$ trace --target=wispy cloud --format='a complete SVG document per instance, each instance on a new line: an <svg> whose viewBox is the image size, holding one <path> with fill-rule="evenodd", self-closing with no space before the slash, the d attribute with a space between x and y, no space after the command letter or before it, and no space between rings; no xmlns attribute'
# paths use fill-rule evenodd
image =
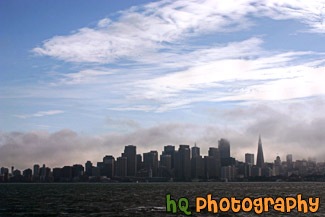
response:
<svg viewBox="0 0 325 217"><path fill-rule="evenodd" d="M13 116L24 119L34 117L41 117L50 115L54 115L64 113L64 111L60 110L51 110L49 111L40 111L36 113L32 114L21 114L13 115Z"/></svg>
<svg viewBox="0 0 325 217"><path fill-rule="evenodd" d="M134 105L136 106L128 107L111 107L107 108L107 110L122 111L146 111L144 112L154 111L156 108L152 106L140 105Z"/></svg>
<svg viewBox="0 0 325 217"><path fill-rule="evenodd" d="M61 74L62 78L60 80L61 82L59 83L68 84L75 84L88 83L95 82L101 80L103 76L114 74L114 70L112 69L107 69L103 68L105 69L85 69L78 72L72 73L67 73Z"/></svg>
<svg viewBox="0 0 325 217"><path fill-rule="evenodd" d="M131 9L120 12L120 16L114 21L107 18L100 20L95 27L87 27L79 29L77 32L66 36L56 36L47 40L40 46L32 50L38 54L51 56L68 62L91 63L106 63L119 62L122 60L142 61L148 59L157 52L172 50L174 45L189 38L208 33L215 32L223 32L236 31L250 27L253 22L252 17L266 17L277 20L294 19L299 21L308 25L310 31L320 33L325 33L325 12L324 1L316 0L307 2L296 0L289 1L271 0L258 1L254 0L235 1L207 0L202 1L194 0L184 0L180 1L162 1L151 3L141 6L132 7Z"/></svg>

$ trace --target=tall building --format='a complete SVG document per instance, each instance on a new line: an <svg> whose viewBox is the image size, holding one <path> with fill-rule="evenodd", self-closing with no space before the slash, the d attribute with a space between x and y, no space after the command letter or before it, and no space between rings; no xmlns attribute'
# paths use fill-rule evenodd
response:
<svg viewBox="0 0 325 217"><path fill-rule="evenodd" d="M79 178L84 175L84 168L83 166L79 164L75 164L74 166L73 164L72 171L72 177L75 178Z"/></svg>
<svg viewBox="0 0 325 217"><path fill-rule="evenodd" d="M221 163L220 160L220 154L219 149L214 147L210 147L208 151L208 156L204 158L205 172L205 177L209 179L213 178L213 179L221 177L220 176Z"/></svg>
<svg viewBox="0 0 325 217"><path fill-rule="evenodd" d="M143 167L142 155L141 154L137 154L137 172L141 170Z"/></svg>
<svg viewBox="0 0 325 217"><path fill-rule="evenodd" d="M191 168L191 177L195 179L202 178L204 178L204 163L203 159L200 155L200 148L196 146L196 142L194 147L192 147L192 151Z"/></svg>
<svg viewBox="0 0 325 217"><path fill-rule="evenodd" d="M288 154L286 157L287 165L288 170L292 170L293 168L293 158L292 154Z"/></svg>
<svg viewBox="0 0 325 217"><path fill-rule="evenodd" d="M62 174L61 170L63 169L60 168L53 168L52 173L53 177L53 181L56 182L62 181L61 180Z"/></svg>
<svg viewBox="0 0 325 217"><path fill-rule="evenodd" d="M93 165L91 161L87 161L85 165L85 169L86 171L85 172L87 176L92 176L92 169Z"/></svg>
<svg viewBox="0 0 325 217"><path fill-rule="evenodd" d="M64 166L61 170L61 175L63 179L63 180L68 182L72 180L72 167L70 166Z"/></svg>
<svg viewBox="0 0 325 217"><path fill-rule="evenodd" d="M169 145L165 146L164 147L164 152L163 150L162 155L170 155L171 157L171 167L172 169L175 168L175 146Z"/></svg>
<svg viewBox="0 0 325 217"><path fill-rule="evenodd" d="M151 151L147 153L144 153L143 155L144 163L144 167L145 167L149 175L150 173L151 175L152 176L148 175L150 177L154 177L158 176L158 152L156 151Z"/></svg>
<svg viewBox="0 0 325 217"><path fill-rule="evenodd" d="M288 154L286 157L286 160L288 164L292 164L293 160L293 158L292 154Z"/></svg>
<svg viewBox="0 0 325 217"><path fill-rule="evenodd" d="M116 175L119 177L123 177L127 176L127 158L125 157L118 157L116 163Z"/></svg>
<svg viewBox="0 0 325 217"><path fill-rule="evenodd" d="M221 138L218 143L218 146L220 155L220 159L230 158L230 145L229 141L223 138Z"/></svg>
<svg viewBox="0 0 325 217"><path fill-rule="evenodd" d="M127 158L127 176L131 176L132 177L136 176L137 172L137 161L136 163L137 157L136 150L136 146L131 145L125 146L124 152L122 156Z"/></svg>
<svg viewBox="0 0 325 217"><path fill-rule="evenodd" d="M252 166L254 165L254 154L246 153L245 156L245 163Z"/></svg>
<svg viewBox="0 0 325 217"><path fill-rule="evenodd" d="M176 177L180 180L184 180L184 181L192 179L191 178L191 167L190 154L190 150L189 145L180 145L178 150L175 155L175 161L176 173Z"/></svg>
<svg viewBox="0 0 325 217"><path fill-rule="evenodd" d="M109 155L103 158L103 175L109 178L112 178L114 175L115 159L113 156Z"/></svg>
<svg viewBox="0 0 325 217"><path fill-rule="evenodd" d="M225 181L233 181L235 178L236 174L236 170L235 166L225 166L221 168L221 179Z"/></svg>
<svg viewBox="0 0 325 217"><path fill-rule="evenodd" d="M199 157L200 155L200 148L196 146L196 142L194 147L192 147L192 158Z"/></svg>
<svg viewBox="0 0 325 217"><path fill-rule="evenodd" d="M258 147L257 157L257 161L256 166L260 168L263 168L264 166L264 160L263 149L261 140L261 136L259 136Z"/></svg>
<svg viewBox="0 0 325 217"><path fill-rule="evenodd" d="M40 175L39 172L40 166L37 164L36 163L33 167L33 175L34 177L38 177Z"/></svg>
<svg viewBox="0 0 325 217"><path fill-rule="evenodd" d="M219 150L218 148L210 147L208 151L208 156L214 157L218 159L220 159L220 155Z"/></svg>
<svg viewBox="0 0 325 217"><path fill-rule="evenodd" d="M205 178L210 179L215 179L220 177L220 163L218 164L217 158L216 158L212 156L204 156L204 174Z"/></svg>
<svg viewBox="0 0 325 217"><path fill-rule="evenodd" d="M273 172L275 176L276 176L280 175L282 171L281 160L279 156L278 155L274 161L274 165L273 170L274 170Z"/></svg>
<svg viewBox="0 0 325 217"><path fill-rule="evenodd" d="M160 176L163 177L170 177L172 176L171 169L171 155L160 155Z"/></svg>

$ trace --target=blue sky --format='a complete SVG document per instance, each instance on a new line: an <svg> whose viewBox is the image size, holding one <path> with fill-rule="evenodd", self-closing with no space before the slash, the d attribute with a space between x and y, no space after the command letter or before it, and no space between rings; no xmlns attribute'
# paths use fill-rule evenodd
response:
<svg viewBox="0 0 325 217"><path fill-rule="evenodd" d="M323 105L325 70L324 64L325 6L325 1L255 1L251 0L237 1L139 1L13 1L0 1L0 101L0 131L7 133L15 132L45 131L51 133L66 129L88 136L96 136L108 133L128 134L169 124L197 125L197 128L216 127L232 135L252 133L256 138L261 131L267 134L267 130L258 128L253 132L248 128L276 110L293 121L298 116L292 117L292 107L298 105L299 115L309 121L322 119L323 115L320 111ZM266 135L270 143L298 143L284 141L271 135ZM230 120L227 114L242 112L238 118ZM266 106L254 114L249 111Z"/></svg>

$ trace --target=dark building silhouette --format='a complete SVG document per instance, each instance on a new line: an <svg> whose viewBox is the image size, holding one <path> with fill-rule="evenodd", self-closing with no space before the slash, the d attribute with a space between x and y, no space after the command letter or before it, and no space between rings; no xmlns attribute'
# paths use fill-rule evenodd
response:
<svg viewBox="0 0 325 217"><path fill-rule="evenodd" d="M168 178L172 177L171 159L171 155L160 155L160 163L159 172L160 170L159 175L162 177L168 177Z"/></svg>
<svg viewBox="0 0 325 217"><path fill-rule="evenodd" d="M97 166L98 167L94 167L93 165L92 170L92 176L95 177L99 177L100 175L101 169L100 171L101 168Z"/></svg>
<svg viewBox="0 0 325 217"><path fill-rule="evenodd" d="M34 177L38 177L39 176L39 172L40 166L37 164L36 163L33 167L33 175Z"/></svg>
<svg viewBox="0 0 325 217"><path fill-rule="evenodd" d="M191 169L190 150L189 145L180 145L178 150L175 154L175 159L176 173L176 177L178 180L182 180L186 181L191 179Z"/></svg>
<svg viewBox="0 0 325 217"><path fill-rule="evenodd" d="M196 142L193 148L192 146L192 158L199 157L200 155L200 148L196 146Z"/></svg>
<svg viewBox="0 0 325 217"><path fill-rule="evenodd" d="M209 157L205 158L205 174L206 178L212 179L211 178L215 179L220 177L221 164L220 153L220 149L214 147L210 147L208 151L208 156Z"/></svg>
<svg viewBox="0 0 325 217"><path fill-rule="evenodd" d="M21 171L19 170L14 170L12 174L14 175L12 176L21 176Z"/></svg>
<svg viewBox="0 0 325 217"><path fill-rule="evenodd" d="M221 179L227 181L233 181L235 178L236 174L236 170L235 166L231 165L233 166L228 165L230 166L223 166L221 169Z"/></svg>
<svg viewBox="0 0 325 217"><path fill-rule="evenodd" d="M230 158L230 145L229 141L223 138L221 138L218 143L219 152L220 154L220 158L221 160L226 158Z"/></svg>
<svg viewBox="0 0 325 217"><path fill-rule="evenodd" d="M97 176L104 176L104 167L103 162L97 162L97 167L99 171L99 175Z"/></svg>
<svg viewBox="0 0 325 217"><path fill-rule="evenodd" d="M41 167L39 171L40 177L40 181L46 182L50 181L51 169L45 166L45 165L44 163L42 167Z"/></svg>
<svg viewBox="0 0 325 217"><path fill-rule="evenodd" d="M26 168L23 172L23 178L25 182L31 182L32 180L32 170L28 168L27 170Z"/></svg>
<svg viewBox="0 0 325 217"><path fill-rule="evenodd" d="M245 163L252 166L254 165L254 154L246 153L245 156Z"/></svg>
<svg viewBox="0 0 325 217"><path fill-rule="evenodd" d="M72 167L70 166L64 166L61 170L61 176L63 180L67 182L72 181Z"/></svg>
<svg viewBox="0 0 325 217"><path fill-rule="evenodd" d="M219 150L218 148L210 147L208 151L208 156L215 157L213 158L220 159L220 155Z"/></svg>
<svg viewBox="0 0 325 217"><path fill-rule="evenodd" d="M116 170L117 168L116 175L119 177L126 177L127 175L127 158L125 157L118 157L116 163Z"/></svg>
<svg viewBox="0 0 325 217"><path fill-rule="evenodd" d="M236 164L236 159L232 157L228 157L230 158L226 158L222 159L221 164L222 168L224 166L235 166Z"/></svg>
<svg viewBox="0 0 325 217"><path fill-rule="evenodd" d="M115 163L115 158L113 156L109 155L110 156L105 156L103 159L103 175L109 178L110 178L114 177L115 171L114 173Z"/></svg>
<svg viewBox="0 0 325 217"><path fill-rule="evenodd" d="M200 156L200 148L196 146L196 142L194 147L192 147L192 151L191 168L191 177L194 179L204 178L204 162L202 156Z"/></svg>
<svg viewBox="0 0 325 217"><path fill-rule="evenodd" d="M84 168L83 166L79 164L76 164L72 166L72 177L76 179L78 178L78 179L82 176L84 175Z"/></svg>
<svg viewBox="0 0 325 217"><path fill-rule="evenodd" d="M145 168L144 167L142 159L142 155L141 154L137 154L137 171L138 173L141 169Z"/></svg>
<svg viewBox="0 0 325 217"><path fill-rule="evenodd" d="M224 139L220 139L218 143L219 150L220 156L221 167L230 166L235 165L236 161L235 159L230 157L230 144L228 140Z"/></svg>
<svg viewBox="0 0 325 217"><path fill-rule="evenodd" d="M54 182L60 182L61 180L62 175L61 170L61 168L53 168L52 173Z"/></svg>
<svg viewBox="0 0 325 217"><path fill-rule="evenodd" d="M0 175L6 175L7 174L8 176L9 172L8 168L1 167L0 173L2 174Z"/></svg>
<svg viewBox="0 0 325 217"><path fill-rule="evenodd" d="M175 167L175 146L169 145L168 146L164 146L164 152L163 150L162 155L170 155L171 157L171 169L174 169Z"/></svg>
<svg viewBox="0 0 325 217"><path fill-rule="evenodd" d="M204 173L204 161L202 157L203 156L198 156L191 159L191 175L193 179L201 179L205 178Z"/></svg>
<svg viewBox="0 0 325 217"><path fill-rule="evenodd" d="M157 177L158 175L158 152L156 151L151 151L147 153L145 153L143 154L143 158L144 166L147 172L149 178L150 177Z"/></svg>
<svg viewBox="0 0 325 217"><path fill-rule="evenodd" d="M264 166L264 158L262 144L261 140L261 136L259 136L258 147L257 155L257 159L256 166L260 168L263 168Z"/></svg>
<svg viewBox="0 0 325 217"><path fill-rule="evenodd" d="M92 169L93 165L91 161L87 161L85 165L85 174L88 176L92 176Z"/></svg>
<svg viewBox="0 0 325 217"><path fill-rule="evenodd" d="M136 150L136 146L131 145L125 146L124 152L122 156L127 158L127 176L133 177L136 176L137 172L137 161L136 163L137 157Z"/></svg>

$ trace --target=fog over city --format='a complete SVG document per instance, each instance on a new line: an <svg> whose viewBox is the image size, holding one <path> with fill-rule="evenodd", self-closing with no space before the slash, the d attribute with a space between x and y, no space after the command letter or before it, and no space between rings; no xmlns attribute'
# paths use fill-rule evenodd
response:
<svg viewBox="0 0 325 217"><path fill-rule="evenodd" d="M106 133L96 136L92 136L66 129L50 133L46 131L40 131L1 133L0 159L2 165L10 166L14 165L19 168L27 168L36 163L44 163L51 167L69 165L76 163L84 164L88 160L95 162L101 160L103 156L108 155L120 156L125 145L132 144L137 146L137 153L143 153L152 150L157 150L160 154L164 145L172 145L187 144L193 147L195 142L201 149L201 153L207 153L209 147L218 147L218 140L225 137L230 141L231 149L231 155L237 159L243 161L245 153L254 153L256 157L258 134L262 135L265 159L272 163L277 155L285 159L286 154L293 154L294 159L307 159L314 156L318 161L324 162L325 146L324 147L325 136L324 132L325 117L310 117L324 109L325 105L323 101L317 100L310 100L308 104L292 103L288 107L290 114L281 112L277 104L276 109L270 106L260 105L224 111L212 110L208 112L212 123L208 125L177 123L166 123L142 129L140 122L130 133ZM218 115L222 116L228 124L222 125L218 124ZM128 122L124 120L119 123L122 127L134 127L134 124L127 126Z"/></svg>

